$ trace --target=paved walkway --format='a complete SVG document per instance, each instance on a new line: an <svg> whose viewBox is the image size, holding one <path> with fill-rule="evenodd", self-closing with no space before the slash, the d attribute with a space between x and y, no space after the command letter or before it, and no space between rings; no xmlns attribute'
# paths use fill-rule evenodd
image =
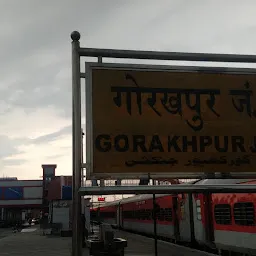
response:
<svg viewBox="0 0 256 256"><path fill-rule="evenodd" d="M0 228L0 239L1 239L12 234L13 232L14 231L10 228Z"/></svg>
<svg viewBox="0 0 256 256"><path fill-rule="evenodd" d="M6 237L0 236L0 256L25 256L29 255L36 256L71 256L71 246L72 241L70 237L51 236L49 237L42 235L40 229L34 230L36 228L32 227L24 230L25 232L12 233L10 230L5 233ZM133 234L116 230L116 237L120 237L124 238L128 240L128 248L125 249L125 256L154 256L154 241L148 238ZM159 241L158 244L158 250L159 256L181 256L185 255L192 256L214 256L213 254L209 254L167 243ZM83 248L83 256L88 256L88 250Z"/></svg>
<svg viewBox="0 0 256 256"><path fill-rule="evenodd" d="M154 240L151 238L147 238L147 237L122 231L116 231L116 237L122 237L122 238L127 240L128 242L128 246L125 250L125 255L130 256L136 256L154 256L155 254ZM158 250L158 255L161 256L212 256L216 256L216 255L196 250L170 243L158 240L157 244Z"/></svg>
<svg viewBox="0 0 256 256"><path fill-rule="evenodd" d="M71 256L71 237L50 237L42 236L38 228L38 230L31 232L26 232L12 233L5 237L0 239L0 256L25 256L29 255L42 256ZM85 249L84 256L88 255Z"/></svg>

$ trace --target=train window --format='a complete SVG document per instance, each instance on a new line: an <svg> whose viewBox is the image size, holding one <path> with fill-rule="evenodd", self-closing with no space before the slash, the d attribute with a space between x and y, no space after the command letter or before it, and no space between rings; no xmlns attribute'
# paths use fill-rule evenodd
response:
<svg viewBox="0 0 256 256"><path fill-rule="evenodd" d="M129 219L148 220L152 220L153 218L153 211L150 209L142 209L144 210L130 211L125 211L123 212L123 216L125 219ZM170 208L161 208L159 212L156 214L157 220L164 221L172 221L172 209ZM114 212L113 214L115 214Z"/></svg>
<svg viewBox="0 0 256 256"><path fill-rule="evenodd" d="M197 215L197 219L200 220L202 220L202 216L201 213L198 213Z"/></svg>
<svg viewBox="0 0 256 256"><path fill-rule="evenodd" d="M160 208L160 210L157 214L157 219L161 221L165 220L164 219L164 209Z"/></svg>
<svg viewBox="0 0 256 256"><path fill-rule="evenodd" d="M128 213L129 219L136 219L137 217L137 215L135 211L129 211Z"/></svg>
<svg viewBox="0 0 256 256"><path fill-rule="evenodd" d="M172 209L170 208L161 208L159 212L156 215L157 220L162 221L172 221Z"/></svg>
<svg viewBox="0 0 256 256"><path fill-rule="evenodd" d="M231 224L231 208L229 204L216 204L214 208L214 214L216 224L227 225Z"/></svg>
<svg viewBox="0 0 256 256"><path fill-rule="evenodd" d="M124 217L125 218L127 218L125 219L129 218L129 213L130 212L126 211L124 213L123 211Z"/></svg>
<svg viewBox="0 0 256 256"><path fill-rule="evenodd" d="M147 209L143 209L145 210L140 210L140 218L143 220L149 220L149 213Z"/></svg>
<svg viewBox="0 0 256 256"><path fill-rule="evenodd" d="M255 215L254 204L251 202L239 202L241 203L236 203L234 204L234 208L233 210L235 223L239 225L250 226L256 225L255 224Z"/></svg>
<svg viewBox="0 0 256 256"><path fill-rule="evenodd" d="M148 220L151 220L152 218L152 213L150 209L147 209L147 216Z"/></svg>
<svg viewBox="0 0 256 256"><path fill-rule="evenodd" d="M198 198L198 200L196 200L196 208L197 216L197 220L202 220L201 209L201 202Z"/></svg>
<svg viewBox="0 0 256 256"><path fill-rule="evenodd" d="M144 210L139 210L138 213L138 219L144 220Z"/></svg>
<svg viewBox="0 0 256 256"><path fill-rule="evenodd" d="M151 219L150 216L151 213L149 209L145 209L145 214L144 212L145 216L145 220L150 220Z"/></svg>
<svg viewBox="0 0 256 256"><path fill-rule="evenodd" d="M143 220L148 220L147 211L145 208L143 211Z"/></svg>
<svg viewBox="0 0 256 256"><path fill-rule="evenodd" d="M136 215L134 211L128 211L128 218L131 219L136 219Z"/></svg>
<svg viewBox="0 0 256 256"><path fill-rule="evenodd" d="M135 219L139 220L140 218L140 213L137 209L137 211L134 211L134 216L133 214L134 218Z"/></svg>
<svg viewBox="0 0 256 256"><path fill-rule="evenodd" d="M101 212L100 215L104 218L115 218L116 216L115 212Z"/></svg>
<svg viewBox="0 0 256 256"><path fill-rule="evenodd" d="M91 218L96 218L97 216L97 215L96 211L91 211Z"/></svg>
<svg viewBox="0 0 256 256"><path fill-rule="evenodd" d="M139 211L134 211L133 214L133 219L139 219Z"/></svg>
<svg viewBox="0 0 256 256"><path fill-rule="evenodd" d="M170 221L171 223L172 219L172 209L170 208L166 208L165 211L165 221Z"/></svg>
<svg viewBox="0 0 256 256"><path fill-rule="evenodd" d="M152 211L149 209L146 210L147 214L147 219L150 220L152 219Z"/></svg>
<svg viewBox="0 0 256 256"><path fill-rule="evenodd" d="M164 209L162 208L160 208L160 211L156 213L156 216L157 220L164 221Z"/></svg>

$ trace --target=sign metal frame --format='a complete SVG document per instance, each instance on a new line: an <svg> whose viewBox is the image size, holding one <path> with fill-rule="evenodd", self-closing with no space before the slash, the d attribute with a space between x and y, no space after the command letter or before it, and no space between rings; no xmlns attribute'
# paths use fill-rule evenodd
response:
<svg viewBox="0 0 256 256"><path fill-rule="evenodd" d="M185 193L189 194L194 193L203 193L201 194L210 193L256 193L256 184L240 184L206 185L182 184L177 185L164 186L116 186L94 187L81 187L78 194L82 196L87 195L103 195L126 194L169 194L176 193L181 194Z"/></svg>
<svg viewBox="0 0 256 256"><path fill-rule="evenodd" d="M193 61L207 62L248 63L256 63L256 55L223 54L205 53L168 52L147 51L131 50L104 49L86 48L80 48L80 33L76 31L71 32L72 46L72 159L73 163L72 202L72 211L73 219L72 224L73 228L72 245L72 256L82 256L81 221L81 194L78 193L94 195L100 192L102 194L119 194L125 192L122 187L117 186L114 188L103 188L99 187L91 188L82 187L81 180L82 173L81 170L83 168L90 169L90 163L83 163L81 155L81 136L82 132L81 125L81 78L86 78L86 74L80 72L80 57L94 57L98 58L98 63L102 63L102 58L138 59L151 60ZM154 186L146 192L154 194L158 192L157 187ZM255 177L255 173L245 174L247 173L242 173L241 175L248 177L252 175ZM143 193L143 186L141 186L135 190L140 193ZM224 188L215 188L214 192L222 192ZM190 187L187 192L191 194L194 188ZM207 178L216 178L216 175L212 175ZM210 188L205 187L205 191ZM240 189L241 192L244 189Z"/></svg>
<svg viewBox="0 0 256 256"><path fill-rule="evenodd" d="M139 173L106 173L103 169L101 173L94 173L93 169L93 115L92 88L93 84L92 77L92 70L95 69L131 70L138 71L147 71L152 72L156 71L161 72L175 72L208 73L218 74L251 75L256 75L256 68L241 68L219 67L190 66L153 65L137 64L111 63L105 63L85 62L86 83L85 90L85 94L86 102L85 106L86 110L86 172L87 178L100 179L138 179L142 177L148 177L152 179L165 178L176 178L180 179L189 178L195 179L207 177L208 178L216 178L217 176L221 177L221 173L208 173L203 171L201 172L169 172L160 173L162 172L147 173L143 172ZM242 178L255 177L256 172L230 172L228 175L233 178ZM203 169L208 167L202 167Z"/></svg>

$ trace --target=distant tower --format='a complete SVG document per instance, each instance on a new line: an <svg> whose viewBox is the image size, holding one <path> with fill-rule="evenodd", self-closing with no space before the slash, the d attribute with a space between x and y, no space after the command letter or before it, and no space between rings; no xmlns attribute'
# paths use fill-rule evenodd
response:
<svg viewBox="0 0 256 256"><path fill-rule="evenodd" d="M42 165L43 173L43 205L46 212L48 209L48 202L47 198L48 194L48 186L50 182L54 179L55 175L55 170L57 167L57 165L55 164L44 164L46 165Z"/></svg>

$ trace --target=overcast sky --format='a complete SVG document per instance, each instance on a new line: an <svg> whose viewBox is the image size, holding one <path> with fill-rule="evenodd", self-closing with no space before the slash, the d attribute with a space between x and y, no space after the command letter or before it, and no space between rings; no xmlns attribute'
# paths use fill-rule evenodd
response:
<svg viewBox="0 0 256 256"><path fill-rule="evenodd" d="M74 30L78 30L81 34L81 46L90 47L174 51L235 53L256 54L256 21L255 17L256 5L256 0L196 0L192 1L184 0L128 0L99 0L83 1L73 0L44 1L34 0L1 0L0 5L0 139L1 144L0 153L0 176L16 176L20 179L37 179L42 175L41 164L57 164L57 174L71 174L72 159L71 146L71 44L70 33Z"/></svg>

